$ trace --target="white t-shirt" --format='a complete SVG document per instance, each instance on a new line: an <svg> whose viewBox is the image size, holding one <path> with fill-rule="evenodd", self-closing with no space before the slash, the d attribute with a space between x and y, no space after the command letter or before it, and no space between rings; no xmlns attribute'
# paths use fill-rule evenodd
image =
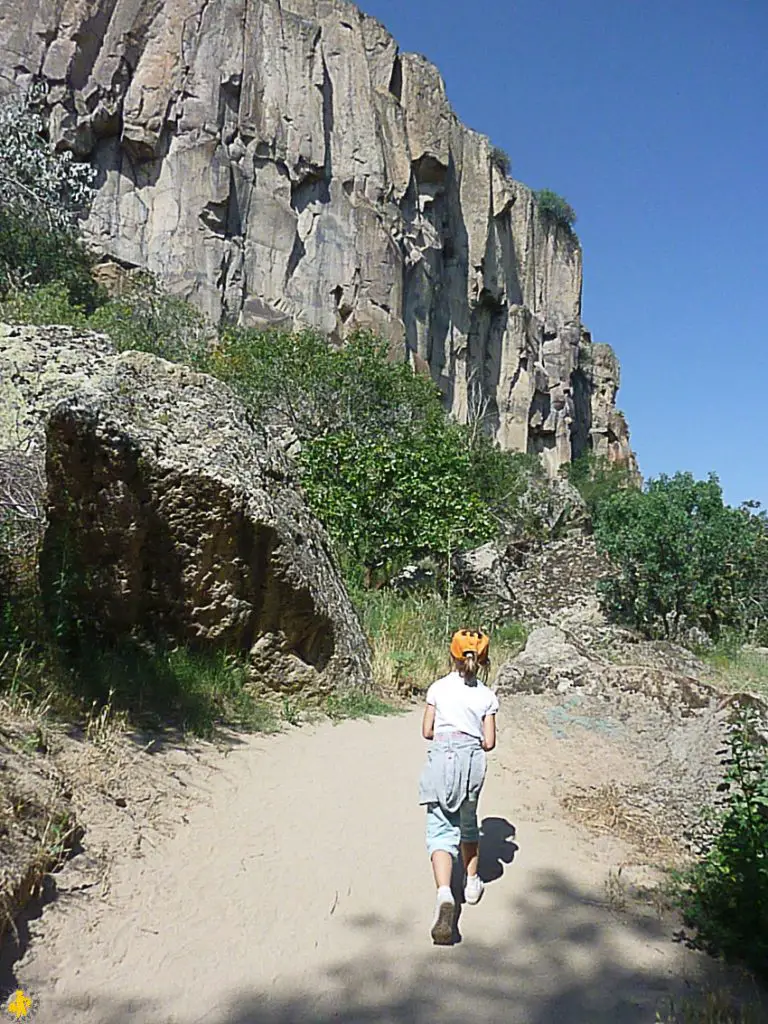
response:
<svg viewBox="0 0 768 1024"><path fill-rule="evenodd" d="M426 703L436 706L434 734L444 731L460 731L481 739L483 738L482 720L486 715L498 713L500 703L494 692L478 680L471 685L467 685L461 675L455 671L431 684L427 692Z"/></svg>

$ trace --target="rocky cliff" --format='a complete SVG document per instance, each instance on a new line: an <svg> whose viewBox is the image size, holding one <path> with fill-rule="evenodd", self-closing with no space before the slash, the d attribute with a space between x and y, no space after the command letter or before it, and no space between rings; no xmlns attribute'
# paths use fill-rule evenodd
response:
<svg viewBox="0 0 768 1024"><path fill-rule="evenodd" d="M593 345L580 320L582 253L575 235L540 212L531 190L510 178L488 139L461 124L450 107L439 72L421 56L402 53L382 25L341 0L41 0L23 6L0 0L0 51L5 89L42 79L48 84L52 134L59 145L93 161L100 171L100 191L87 227L90 239L108 259L152 270L172 291L186 296L215 318L226 316L254 326L311 325L341 339L357 327L372 327L439 383L449 409L461 419L482 413L503 447L539 452L551 472L589 445L614 459L633 462L626 425L614 406L619 367L609 347Z"/></svg>

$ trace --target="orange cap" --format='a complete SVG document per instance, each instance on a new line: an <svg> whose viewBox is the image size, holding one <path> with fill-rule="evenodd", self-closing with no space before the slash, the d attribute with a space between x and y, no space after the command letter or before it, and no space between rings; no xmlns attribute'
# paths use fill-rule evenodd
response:
<svg viewBox="0 0 768 1024"><path fill-rule="evenodd" d="M476 653L478 664L487 663L489 651L489 637L480 631L462 629L455 633L452 639L450 649L452 656L457 659L463 659L467 653L472 652Z"/></svg>

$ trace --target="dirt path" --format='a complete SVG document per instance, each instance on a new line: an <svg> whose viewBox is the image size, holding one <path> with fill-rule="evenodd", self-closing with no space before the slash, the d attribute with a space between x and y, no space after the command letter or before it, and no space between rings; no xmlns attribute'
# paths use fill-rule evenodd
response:
<svg viewBox="0 0 768 1024"><path fill-rule="evenodd" d="M423 751L417 711L389 719L302 728L273 738L250 738L200 781L201 795L174 836L116 863L108 899L81 896L49 905L32 927L33 941L15 976L33 999L37 1024L195 1024L293 1024L304 1023L457 1024L478 1019L489 1024L652 1024L660 998L718 970L709 960L671 941L671 926L649 910L620 910L605 896L608 872L636 859L616 840L596 839L565 819L555 794L577 774L582 785L635 773L626 744L600 732L553 730L544 705L516 725L512 713L502 727L482 802L486 838L481 871L490 882L479 906L464 908L459 920L460 944L434 948L428 937L434 894L423 844L423 813L415 801Z"/></svg>

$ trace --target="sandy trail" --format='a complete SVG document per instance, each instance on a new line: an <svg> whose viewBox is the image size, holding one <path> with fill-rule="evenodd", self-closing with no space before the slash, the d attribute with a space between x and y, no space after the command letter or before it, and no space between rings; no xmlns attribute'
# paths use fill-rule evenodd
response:
<svg viewBox="0 0 768 1024"><path fill-rule="evenodd" d="M595 839L565 821L554 794L579 769L582 783L628 772L627 748L606 737L583 734L554 739L543 709L538 717L502 724L481 805L485 836L481 872L490 881L480 905L463 908L458 925L461 941L452 947L433 947L428 936L434 895L423 840L423 812L415 800L424 750L417 711L393 718L306 727L276 737L248 738L202 780L201 797L172 838L161 839L140 858L126 856L116 863L107 901L86 895L47 907L33 929L33 941L15 975L34 998L37 1024L195 1024L287 1024L291 1022L419 1024L459 1024L476 1018L490 1024L652 1024L659 998L718 968L671 940L671 926L650 913L618 912L605 900L607 871L632 858L619 842Z"/></svg>

